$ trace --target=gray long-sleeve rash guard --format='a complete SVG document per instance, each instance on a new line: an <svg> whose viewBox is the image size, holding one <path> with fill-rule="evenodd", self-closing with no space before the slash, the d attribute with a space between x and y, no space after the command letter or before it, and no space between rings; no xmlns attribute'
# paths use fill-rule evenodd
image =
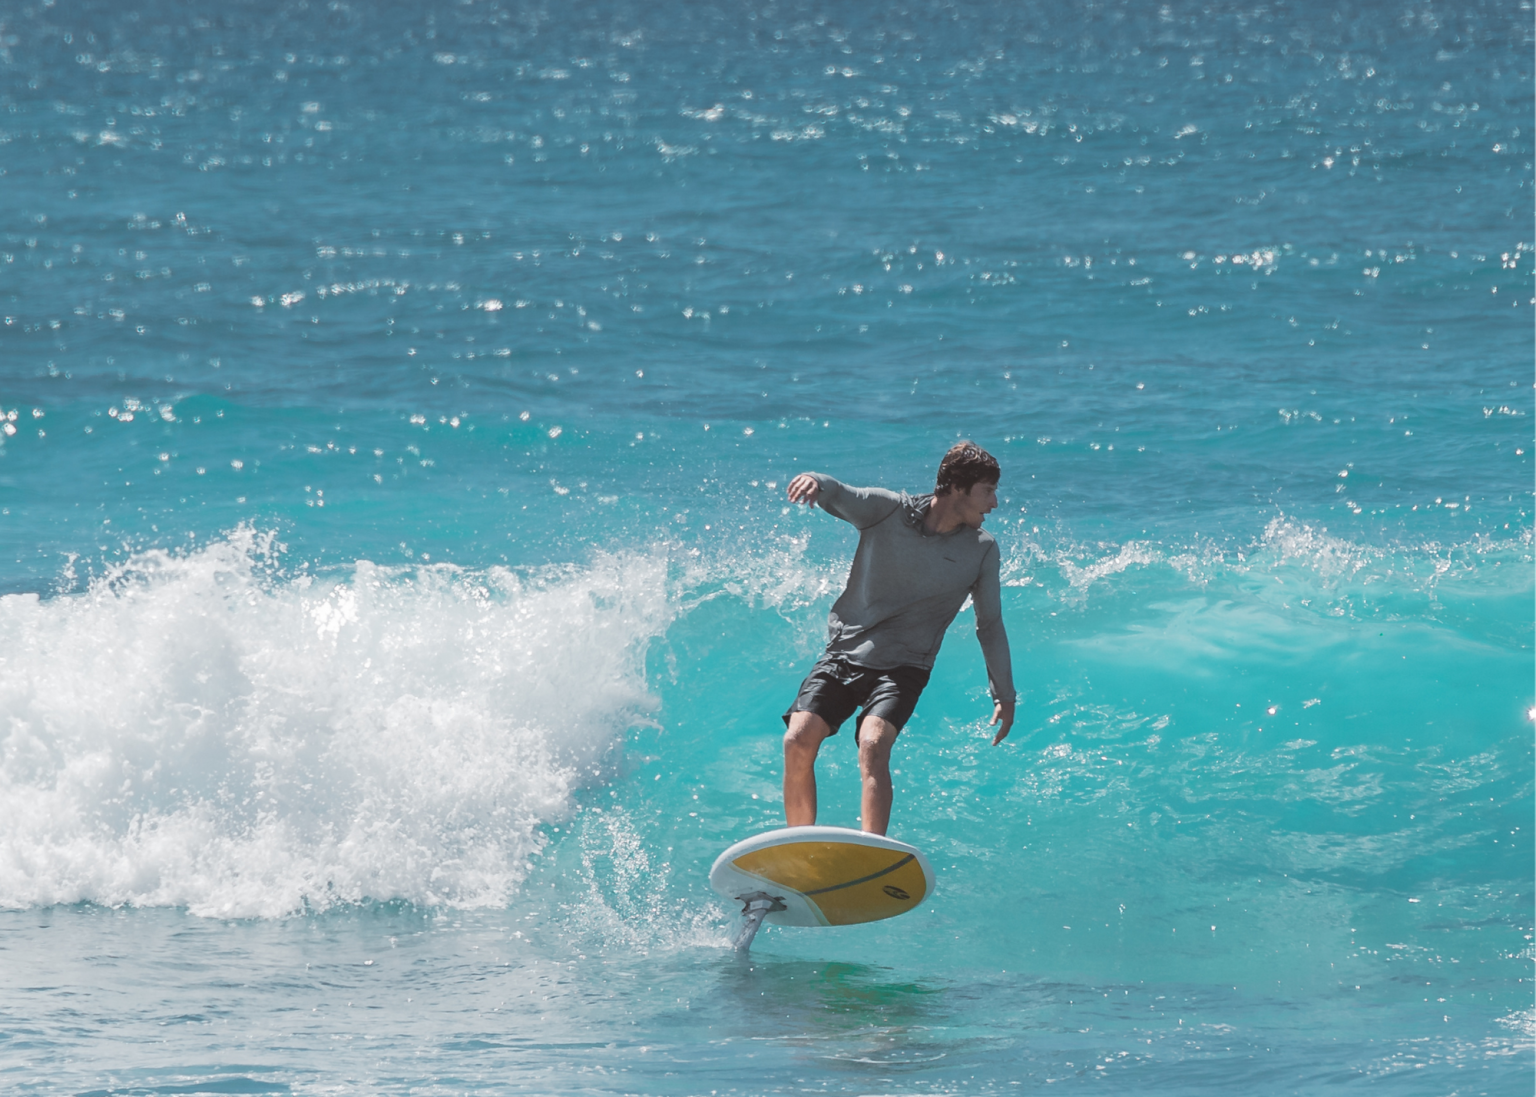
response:
<svg viewBox="0 0 1536 1097"><path fill-rule="evenodd" d="M998 547L988 532L966 526L942 535L926 532L923 522L934 498L930 495L914 497L877 488L854 488L821 473L811 473L821 489L816 503L827 512L854 525L861 533L845 590L830 611L828 653L860 666L882 669L903 665L932 667L946 631L969 594L974 602L977 635L985 657L993 698L1010 703L1015 699L1008 642L1001 615Z"/></svg>

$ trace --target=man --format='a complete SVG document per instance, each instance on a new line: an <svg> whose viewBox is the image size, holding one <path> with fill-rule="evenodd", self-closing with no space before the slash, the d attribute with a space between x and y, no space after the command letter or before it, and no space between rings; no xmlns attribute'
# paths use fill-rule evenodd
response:
<svg viewBox="0 0 1536 1097"><path fill-rule="evenodd" d="M995 746L1007 736L1014 721L1015 701L1009 650L1000 610L999 552L994 539L980 528L986 514L995 508L1000 469L996 459L968 440L952 446L940 464L933 494L915 498L877 488L851 488L822 473L799 474L788 485L789 501L814 505L857 526L861 535L845 590L829 614L829 642L784 718L784 800L788 825L813 825L817 810L814 763L821 744L861 705L855 733L862 781L861 824L866 832L886 833L892 800L890 752L926 684L945 632L969 595L974 603L977 633L985 657L994 703Z"/></svg>

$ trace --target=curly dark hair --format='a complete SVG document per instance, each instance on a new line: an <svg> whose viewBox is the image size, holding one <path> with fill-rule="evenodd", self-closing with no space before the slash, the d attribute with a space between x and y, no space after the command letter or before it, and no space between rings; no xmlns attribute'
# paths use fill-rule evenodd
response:
<svg viewBox="0 0 1536 1097"><path fill-rule="evenodd" d="M934 494L938 496L946 495L952 490L967 492L977 483L996 484L1000 478L1000 467L996 459L986 451L969 440L964 440L951 447L942 460L937 473Z"/></svg>

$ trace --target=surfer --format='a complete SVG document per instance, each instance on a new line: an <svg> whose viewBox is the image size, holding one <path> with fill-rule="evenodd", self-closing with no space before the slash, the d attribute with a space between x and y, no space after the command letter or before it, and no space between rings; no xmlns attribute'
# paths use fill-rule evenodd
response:
<svg viewBox="0 0 1536 1097"><path fill-rule="evenodd" d="M995 746L1007 736L1014 721L1015 700L1008 643L1001 615L998 545L981 527L986 514L995 508L1000 469L996 459L969 440L954 445L940 462L933 494L915 497L878 488L852 488L823 473L798 474L788 485L789 501L814 505L860 529L860 538L846 586L829 615L829 642L784 718L784 801L789 826L814 825L818 809L814 765L820 746L861 705L855 732L862 784L861 825L866 832L885 834L893 798L889 766L891 748L911 714L926 683L946 630L969 595L974 603L977 633L985 658L994 705Z"/></svg>

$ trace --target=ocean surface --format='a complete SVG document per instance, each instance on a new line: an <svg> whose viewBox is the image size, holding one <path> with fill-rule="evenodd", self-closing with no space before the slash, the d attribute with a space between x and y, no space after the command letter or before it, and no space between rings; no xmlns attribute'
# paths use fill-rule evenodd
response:
<svg viewBox="0 0 1536 1097"><path fill-rule="evenodd" d="M625 3L22 0L0 7L0 1090L8 1094L1310 1094L1531 1094L1533 1069L1533 368L1533 12L1531 2ZM972 613L961 612L898 751L893 832L932 858L939 887L910 917L840 930L765 929L746 958L728 948L735 913L706 886L718 851L780 821L780 716L819 649L856 540L850 526L783 500L798 470L921 493L959 437L998 456L1005 615L1021 697L1014 734L995 749ZM857 762L846 730L822 751L821 823L857 825Z"/></svg>

